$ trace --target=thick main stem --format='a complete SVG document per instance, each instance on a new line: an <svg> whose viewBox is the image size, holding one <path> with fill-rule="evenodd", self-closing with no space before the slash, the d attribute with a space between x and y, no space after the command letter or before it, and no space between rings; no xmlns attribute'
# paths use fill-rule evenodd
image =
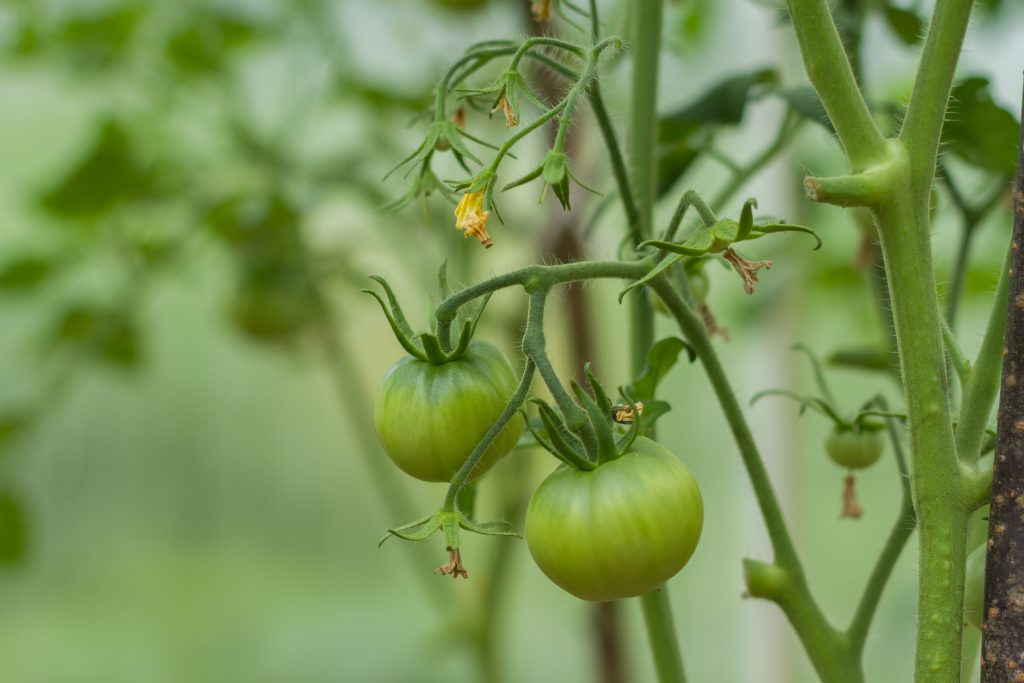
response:
<svg viewBox="0 0 1024 683"><path fill-rule="evenodd" d="M638 213L636 222L629 226L634 244L653 235L653 214L656 192L655 147L657 123L657 100L663 2L659 0L635 0L632 4L634 27L634 54L630 119L629 167L631 184ZM650 644L659 681L663 683L683 683L686 679L666 589L647 594L641 598ZM630 365L633 376L639 376L643 369L648 351L654 343L653 311L644 291L640 289L629 298L630 328Z"/></svg>
<svg viewBox="0 0 1024 683"><path fill-rule="evenodd" d="M962 627L962 603L966 550L967 509L963 501L959 463L956 453L947 396L948 388L938 305L931 259L927 193L922 197L912 192L910 176L902 174L892 188L891 199L875 210L887 272L908 415L912 461L912 481L919 529L919 589L916 674L917 682L958 681L960 668Z"/></svg>

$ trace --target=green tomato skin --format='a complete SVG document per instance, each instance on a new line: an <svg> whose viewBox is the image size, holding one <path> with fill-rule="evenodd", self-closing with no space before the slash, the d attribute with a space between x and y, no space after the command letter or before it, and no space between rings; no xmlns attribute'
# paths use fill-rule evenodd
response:
<svg viewBox="0 0 1024 683"><path fill-rule="evenodd" d="M967 562L964 604L964 620L980 630L982 628L984 608L984 588L986 553L986 546L983 544L974 550L968 557Z"/></svg>
<svg viewBox="0 0 1024 683"><path fill-rule="evenodd" d="M525 520L525 540L538 567L556 584L579 599L601 602L642 595L656 588L678 573L694 553L703 526L703 505L700 490L690 471L671 452L654 442L640 436L629 452L588 472L562 465L541 484L530 501Z"/></svg>
<svg viewBox="0 0 1024 683"><path fill-rule="evenodd" d="M826 450L830 457L836 464L849 469L860 469L868 467L878 461L884 449L884 439L881 432L875 431L866 431L836 430L831 433L826 441Z"/></svg>
<svg viewBox="0 0 1024 683"><path fill-rule="evenodd" d="M518 380L512 366L500 350L487 342L473 341L462 358L438 365L407 356L395 363L383 377L374 402L374 423L379 440L387 453L399 468L417 479L435 482L449 481L502 412L516 389ZM524 427L523 418L517 414L509 422L484 454L471 476L471 481L481 476L515 446Z"/></svg>

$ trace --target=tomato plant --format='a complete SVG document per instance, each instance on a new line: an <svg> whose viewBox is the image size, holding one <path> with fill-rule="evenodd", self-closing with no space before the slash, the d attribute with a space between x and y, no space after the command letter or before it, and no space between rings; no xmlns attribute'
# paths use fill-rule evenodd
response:
<svg viewBox="0 0 1024 683"><path fill-rule="evenodd" d="M499 349L488 342L473 340L460 358L437 364L410 356L403 357L390 368L382 379L374 401L374 424L380 441L388 455L403 471L421 480L439 482L451 479L502 411L515 390L518 380L509 361ZM523 428L522 419L517 416L503 430L488 448L471 475L470 480L480 477L515 445Z"/></svg>
<svg viewBox="0 0 1024 683"><path fill-rule="evenodd" d="M543 572L566 591L584 600L605 601L643 595L668 580L686 564L697 546L703 523L703 505L700 491L690 471L671 452L653 441L640 436L626 453L589 471L562 465L544 481L533 495L526 514L524 533L532 557Z"/></svg>

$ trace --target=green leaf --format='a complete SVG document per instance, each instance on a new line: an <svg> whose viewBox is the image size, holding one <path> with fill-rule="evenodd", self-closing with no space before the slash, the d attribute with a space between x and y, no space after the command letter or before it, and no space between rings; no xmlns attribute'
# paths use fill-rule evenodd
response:
<svg viewBox="0 0 1024 683"><path fill-rule="evenodd" d="M1018 145L1020 134L1020 123L1011 112L997 104L993 99L988 79L981 77L971 77L960 82L952 89L950 113L943 128L944 147L965 161L979 168L1012 177L1016 167Z"/></svg>
<svg viewBox="0 0 1024 683"><path fill-rule="evenodd" d="M689 104L664 117L659 121L657 158L658 170L658 186L657 193L659 197L666 193L697 159L719 127L736 125L742 120L747 104L761 87L776 83L779 77L775 69L759 69L754 71L732 76L717 83Z"/></svg>
<svg viewBox="0 0 1024 683"><path fill-rule="evenodd" d="M0 268L0 291L24 291L33 289L42 284L52 275L54 263L48 258L37 256L23 256L7 263Z"/></svg>
<svg viewBox="0 0 1024 683"><path fill-rule="evenodd" d="M27 541L28 537L27 526L21 503L11 491L0 491L0 566L13 566L19 564L24 558L27 548Z"/></svg>
<svg viewBox="0 0 1024 683"><path fill-rule="evenodd" d="M222 70L232 51L250 42L257 33L257 27L246 19L222 9L205 8L197 13L193 12L186 23L173 34L165 46L165 53L169 60L181 71L192 74L212 74Z"/></svg>
<svg viewBox="0 0 1024 683"><path fill-rule="evenodd" d="M795 86L797 87L781 88L773 91L774 95L784 100L798 116L823 126L833 133L835 132L824 106L811 86Z"/></svg>
<svg viewBox="0 0 1024 683"><path fill-rule="evenodd" d="M918 44L923 38L926 29L924 20L912 11L888 4L884 8L884 16L889 26L905 45L910 46Z"/></svg>
<svg viewBox="0 0 1024 683"><path fill-rule="evenodd" d="M136 365L141 359L141 347L139 331L136 322L125 311L110 309L99 306L75 304L61 313L51 335L51 347L72 349L112 365L127 369Z"/></svg>
<svg viewBox="0 0 1024 683"><path fill-rule="evenodd" d="M659 418L671 411L671 406L668 402L661 400L649 400L644 402L644 407L640 419L640 423L641 431L648 432L655 424Z"/></svg>
<svg viewBox="0 0 1024 683"><path fill-rule="evenodd" d="M648 402L653 400L659 383L676 363L680 352L686 349L690 357L691 362L696 358L691 346L681 339L674 337L669 337L656 342L649 350L643 371L640 376L627 386L628 392L638 401Z"/></svg>
<svg viewBox="0 0 1024 683"><path fill-rule="evenodd" d="M112 7L79 13L64 21L49 42L68 51L67 62L77 69L88 71L111 67L125 60L143 15L143 4L121 3Z"/></svg>
<svg viewBox="0 0 1024 683"><path fill-rule="evenodd" d="M116 121L108 120L103 125L91 148L66 176L42 196L41 201L43 207L55 215L69 219L94 219L128 202L142 199L151 194L155 188L154 176L150 168L136 156L135 147L126 130Z"/></svg>

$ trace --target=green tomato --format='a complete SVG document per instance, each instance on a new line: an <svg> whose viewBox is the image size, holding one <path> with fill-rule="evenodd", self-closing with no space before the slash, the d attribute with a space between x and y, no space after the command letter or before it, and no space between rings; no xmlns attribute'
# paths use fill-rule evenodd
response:
<svg viewBox="0 0 1024 683"><path fill-rule="evenodd" d="M552 473L533 494L525 518L525 538L536 564L557 585L580 599L601 602L642 595L664 583L682 569L694 552L702 530L703 508L701 493L690 471L667 449L641 436L627 453L588 472L565 466Z"/></svg>
<svg viewBox="0 0 1024 683"><path fill-rule="evenodd" d="M986 554L986 547L983 543L969 555L967 561L964 606L964 620L980 630L983 622L984 604L984 589Z"/></svg>
<svg viewBox="0 0 1024 683"><path fill-rule="evenodd" d="M391 459L405 472L418 479L439 482L450 480L503 411L517 387L518 380L512 366L500 350L487 342L473 341L460 359L441 364L434 364L408 356L401 359L388 370L381 382L374 404L374 422L379 440ZM478 463L470 479L478 478L516 445L524 426L523 418L517 414L509 421Z"/></svg>
<svg viewBox="0 0 1024 683"><path fill-rule="evenodd" d="M826 440L826 450L830 457L836 464L849 469L862 469L874 464L880 457L884 449L884 439L880 431L865 430L835 429Z"/></svg>

